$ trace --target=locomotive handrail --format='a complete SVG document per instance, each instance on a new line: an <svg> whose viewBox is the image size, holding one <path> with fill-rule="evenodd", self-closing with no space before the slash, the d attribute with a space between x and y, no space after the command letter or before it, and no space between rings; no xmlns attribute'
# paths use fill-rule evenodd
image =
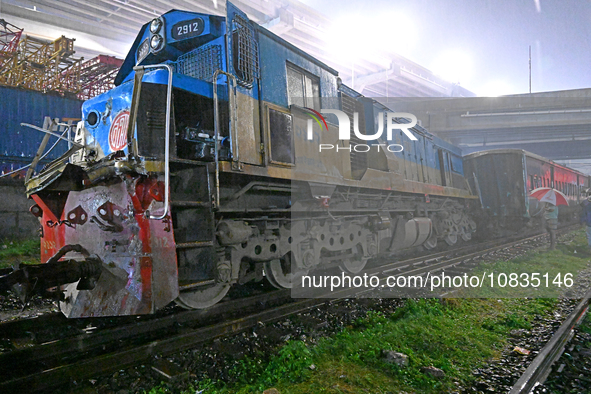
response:
<svg viewBox="0 0 591 394"><path fill-rule="evenodd" d="M232 80L234 90L237 86L236 76L219 69L214 72L213 77L214 121L214 139L216 182L216 200L215 204L219 207L219 203L220 199L219 194L219 118L218 104L217 81L220 74L227 76L229 80ZM238 168L240 168L238 145L238 138L236 132L236 139L234 142L234 136L231 130L236 127L234 117L235 114L232 107L233 100L230 90L231 86L228 81L228 98L230 125L229 136L230 134L230 152L231 150L234 161L234 157L238 163ZM236 151L234 153L234 145Z"/></svg>
<svg viewBox="0 0 591 394"><path fill-rule="evenodd" d="M165 218L168 214L169 196L169 184L170 172L169 168L170 156L170 124L172 99L173 70L171 65L167 64L158 64L154 65L134 66L134 71L145 69L166 68L168 71L167 94L166 111L165 140L165 179L164 202L164 211L162 215L158 216L154 216L146 209L145 215L150 219L160 220Z"/></svg>

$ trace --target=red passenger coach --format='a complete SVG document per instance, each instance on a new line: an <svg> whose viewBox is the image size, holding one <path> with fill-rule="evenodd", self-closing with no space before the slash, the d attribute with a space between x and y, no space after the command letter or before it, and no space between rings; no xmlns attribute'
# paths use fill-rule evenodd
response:
<svg viewBox="0 0 591 394"><path fill-rule="evenodd" d="M520 231L525 227L540 226L541 211L543 207L538 200L528 195L532 190L539 187L551 187L565 194L569 202L569 207L560 206L559 211L559 220L563 222L573 220L579 210L578 205L581 199L581 192L588 188L590 184L588 175L556 163L552 161L524 150L516 149L499 149L473 153L464 157L465 172L473 191L478 194L482 204L483 210L480 216L483 223L489 224L481 229L488 228L496 233Z"/></svg>

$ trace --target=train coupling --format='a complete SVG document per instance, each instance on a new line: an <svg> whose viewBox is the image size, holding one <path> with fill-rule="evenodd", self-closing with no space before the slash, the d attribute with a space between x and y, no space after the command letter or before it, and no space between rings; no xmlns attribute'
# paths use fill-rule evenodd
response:
<svg viewBox="0 0 591 394"><path fill-rule="evenodd" d="M96 254L91 254L80 245L65 245L43 264L21 264L13 268L0 270L0 292L12 291L16 293L23 302L27 302L32 295L39 294L43 296L63 296L60 286L78 281L77 290L92 290L100 276L102 271L103 262ZM84 258L77 258L63 259L68 252L76 252Z"/></svg>

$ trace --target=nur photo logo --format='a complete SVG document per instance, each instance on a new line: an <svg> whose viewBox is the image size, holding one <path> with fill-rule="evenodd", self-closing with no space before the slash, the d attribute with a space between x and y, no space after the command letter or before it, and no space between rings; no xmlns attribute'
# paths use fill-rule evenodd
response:
<svg viewBox="0 0 591 394"><path fill-rule="evenodd" d="M348 146L342 146L331 144L319 144L319 152L333 149L337 151L343 150L359 152L367 152L374 146L377 150L384 149L394 153L403 151L403 146L399 144L391 144L377 143L386 130L386 141L393 141L393 130L399 130L408 138L413 141L418 141L410 129L417 125L417 119L415 115L409 113L395 112L378 113L377 131L373 134L362 134L359 129L359 116L358 112L354 112L353 127L353 131L356 138L363 141L372 141L372 144L352 144ZM339 140L351 140L351 124L349 116L344 112L340 110L330 109L322 109L318 112L310 108L305 108L311 118L307 120L307 141L313 140L314 133L313 128L313 120L315 120L319 127L321 132L328 131L328 126L323 114L332 114L336 116L338 121L339 136ZM405 119L408 123L400 123L400 119Z"/></svg>

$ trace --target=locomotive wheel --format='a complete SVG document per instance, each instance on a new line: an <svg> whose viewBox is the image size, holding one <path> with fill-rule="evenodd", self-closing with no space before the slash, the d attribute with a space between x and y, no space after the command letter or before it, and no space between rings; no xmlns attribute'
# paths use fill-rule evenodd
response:
<svg viewBox="0 0 591 394"><path fill-rule="evenodd" d="M460 238L461 237L463 241L467 242L471 240L472 238L472 233L466 231L463 228L460 234Z"/></svg>
<svg viewBox="0 0 591 394"><path fill-rule="evenodd" d="M454 231L454 232L448 234L444 237L444 241L450 246L456 245L458 238L457 232Z"/></svg>
<svg viewBox="0 0 591 394"><path fill-rule="evenodd" d="M187 309L204 309L212 306L221 300L226 295L230 288L230 285L222 283L202 289L185 292L181 292L175 301L180 306Z"/></svg>
<svg viewBox="0 0 591 394"><path fill-rule="evenodd" d="M423 244L423 247L428 250L430 250L434 249L437 245L437 238L435 234L433 233L430 238L426 240Z"/></svg>
<svg viewBox="0 0 591 394"><path fill-rule="evenodd" d="M264 263L264 269L267 279L272 286L279 289L287 288L291 289L293 286L294 278L299 278L302 276L307 274L307 270L297 272L294 276L291 271L291 261L288 254L286 257L269 261Z"/></svg>
<svg viewBox="0 0 591 394"><path fill-rule="evenodd" d="M351 273L355 274L360 272L365 266L369 258L364 258L359 246L354 246L351 250L353 256L343 259L339 265L344 272Z"/></svg>

